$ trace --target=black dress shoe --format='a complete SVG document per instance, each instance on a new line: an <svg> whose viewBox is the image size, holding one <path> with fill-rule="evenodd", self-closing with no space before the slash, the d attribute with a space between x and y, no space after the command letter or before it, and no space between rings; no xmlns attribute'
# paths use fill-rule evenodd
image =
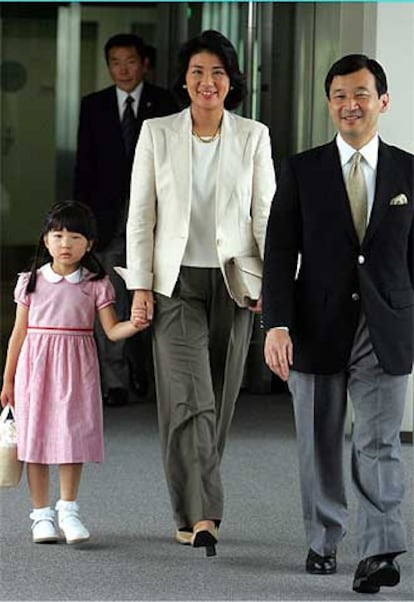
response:
<svg viewBox="0 0 414 602"><path fill-rule="evenodd" d="M108 394L104 397L104 401L105 405L112 406L122 406L127 404L128 400L128 390L121 388L112 388L108 390Z"/></svg>
<svg viewBox="0 0 414 602"><path fill-rule="evenodd" d="M391 587L397 585L400 580L400 571L398 563L392 558L383 554L382 556L375 556L367 558L359 562L354 578L353 585L353 590L359 593L378 593L381 586L387 586Z"/></svg>
<svg viewBox="0 0 414 602"><path fill-rule="evenodd" d="M336 558L336 551L334 551L330 554L323 556L320 555L310 548L308 554L306 561L306 572L313 574L317 574L322 575L331 574L335 573L337 569Z"/></svg>

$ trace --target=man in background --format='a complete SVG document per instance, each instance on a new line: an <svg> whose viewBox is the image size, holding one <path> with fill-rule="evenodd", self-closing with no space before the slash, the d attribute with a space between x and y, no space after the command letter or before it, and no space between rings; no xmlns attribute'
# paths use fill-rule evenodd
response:
<svg viewBox="0 0 414 602"><path fill-rule="evenodd" d="M179 110L170 91L144 81L146 70L146 47L142 39L133 34L117 34L108 40L104 49L107 66L114 85L84 97L81 102L74 184L74 197L92 207L97 221L98 233L97 249L98 254L115 287L116 295L116 312L120 320L130 319L130 296L122 280L113 270L114 265L125 265L125 229L128 206L130 178L134 152L141 125L145 119L167 115ZM96 335L104 400L109 405L124 405L133 394L146 395L152 380L152 367L150 339L149 333L143 332L130 339L114 343L109 341L97 324Z"/></svg>

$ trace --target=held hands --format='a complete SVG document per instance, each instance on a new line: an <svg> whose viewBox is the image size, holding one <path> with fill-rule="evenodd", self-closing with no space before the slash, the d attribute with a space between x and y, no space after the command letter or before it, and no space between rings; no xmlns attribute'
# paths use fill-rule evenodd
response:
<svg viewBox="0 0 414 602"><path fill-rule="evenodd" d="M289 375L289 371L293 358L293 345L288 331L284 329L272 328L267 333L264 348L264 353L265 361L270 370L280 377L283 381L287 381Z"/></svg>
<svg viewBox="0 0 414 602"><path fill-rule="evenodd" d="M153 318L153 313L154 303L152 291L140 289L134 292L132 303L130 320L135 327L141 329L149 326Z"/></svg>
<svg viewBox="0 0 414 602"><path fill-rule="evenodd" d="M254 313L259 314L262 312L262 298L261 295L257 301L254 301L252 300L248 307L249 310Z"/></svg>

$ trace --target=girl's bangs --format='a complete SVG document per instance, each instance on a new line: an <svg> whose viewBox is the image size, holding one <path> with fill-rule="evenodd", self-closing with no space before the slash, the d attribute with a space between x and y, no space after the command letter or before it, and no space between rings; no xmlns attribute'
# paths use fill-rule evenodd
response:
<svg viewBox="0 0 414 602"><path fill-rule="evenodd" d="M84 212L80 213L72 210L66 211L64 210L51 216L47 224L47 232L52 230L59 231L65 229L71 232L75 232L83 235L89 240L94 239L95 235L93 226L86 217Z"/></svg>

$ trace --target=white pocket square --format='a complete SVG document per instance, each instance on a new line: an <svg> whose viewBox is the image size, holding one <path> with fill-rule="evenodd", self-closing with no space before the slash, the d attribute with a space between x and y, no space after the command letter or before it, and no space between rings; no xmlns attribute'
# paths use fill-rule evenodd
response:
<svg viewBox="0 0 414 602"><path fill-rule="evenodd" d="M408 204L408 200L406 195L402 193L392 198L389 204L392 205L404 205Z"/></svg>

